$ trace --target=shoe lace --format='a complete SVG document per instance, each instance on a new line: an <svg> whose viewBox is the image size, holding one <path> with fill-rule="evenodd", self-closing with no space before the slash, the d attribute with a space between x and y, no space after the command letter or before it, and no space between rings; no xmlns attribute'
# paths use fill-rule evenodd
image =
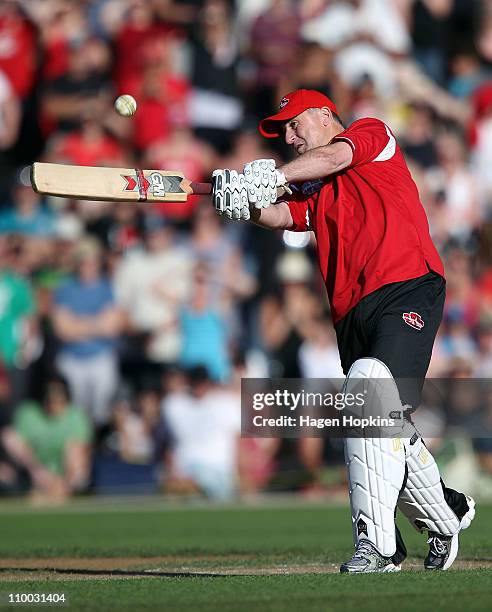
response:
<svg viewBox="0 0 492 612"><path fill-rule="evenodd" d="M357 549L354 554L352 558L364 558L366 554L373 552L373 550L372 546L368 540L361 540L358 545Z"/></svg>
<svg viewBox="0 0 492 612"><path fill-rule="evenodd" d="M447 550L446 544L437 536L430 536L427 542L430 546L431 552L437 556L445 554Z"/></svg>

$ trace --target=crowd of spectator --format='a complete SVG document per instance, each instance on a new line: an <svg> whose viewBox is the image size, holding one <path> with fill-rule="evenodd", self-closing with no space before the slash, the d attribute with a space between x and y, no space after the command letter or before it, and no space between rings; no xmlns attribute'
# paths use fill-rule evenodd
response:
<svg viewBox="0 0 492 612"><path fill-rule="evenodd" d="M429 374L440 378L492 377L492 0L0 0L0 494L28 492L35 498L62 500L78 492L125 490L163 491L185 495L203 493L219 501L267 490L293 489L316 493L326 492L326 466L333 467L335 483L340 481L341 447L338 440L240 438L240 377L342 377L325 291L314 263L314 243L311 234L275 233L218 218L208 198L191 197L186 204L141 205L42 198L30 189L28 165L37 160L83 165L178 169L192 180L206 181L215 167L242 169L244 163L263 156L285 161L290 154L283 143L262 141L256 129L258 119L272 113L285 93L297 87L316 88L333 97L346 124L362 116L377 116L391 125L406 155L429 219L431 233L446 265L448 299ZM426 411L425 419L435 426L432 444L456 479L473 480L465 486L492 494L492 412L488 405L473 406L488 437L465 432L451 402ZM113 109L114 98L126 92L138 100L138 111L133 118L121 118Z"/></svg>

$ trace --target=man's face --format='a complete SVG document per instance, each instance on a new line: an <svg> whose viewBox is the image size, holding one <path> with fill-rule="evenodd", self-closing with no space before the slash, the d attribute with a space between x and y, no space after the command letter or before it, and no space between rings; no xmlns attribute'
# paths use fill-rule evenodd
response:
<svg viewBox="0 0 492 612"><path fill-rule="evenodd" d="M322 109L307 109L284 124L284 135L286 143L294 148L297 154L300 155L311 149L328 144L330 139Z"/></svg>

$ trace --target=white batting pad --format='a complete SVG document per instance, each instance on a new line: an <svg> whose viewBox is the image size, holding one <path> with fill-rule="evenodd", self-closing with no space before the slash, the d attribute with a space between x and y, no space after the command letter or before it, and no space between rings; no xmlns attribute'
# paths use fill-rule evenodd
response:
<svg viewBox="0 0 492 612"><path fill-rule="evenodd" d="M403 445L399 439L377 438L346 438L345 443L345 454L348 471L350 499L354 539L355 543L364 538L368 539L383 556L392 556L396 550L394 514L400 489L403 483L405 472L405 458Z"/></svg>
<svg viewBox="0 0 492 612"><path fill-rule="evenodd" d="M399 499L398 506L403 513L418 531L429 530L443 535L452 536L460 530L460 521L445 500L438 467L433 457L424 444L420 437L412 447L406 439L407 467L408 473L406 485Z"/></svg>
<svg viewBox="0 0 492 612"><path fill-rule="evenodd" d="M353 531L355 545L361 539L368 539L383 556L392 556L396 551L394 513L405 475L405 455L404 444L401 438L345 438L345 456L348 472ZM368 358L355 361L347 376L344 387L346 394L358 386L363 378L376 380L385 379L384 390L384 404L389 410L402 410L401 402L396 384L387 366L379 360ZM370 400L370 396L366 396L366 405ZM371 405L366 406L371 411Z"/></svg>

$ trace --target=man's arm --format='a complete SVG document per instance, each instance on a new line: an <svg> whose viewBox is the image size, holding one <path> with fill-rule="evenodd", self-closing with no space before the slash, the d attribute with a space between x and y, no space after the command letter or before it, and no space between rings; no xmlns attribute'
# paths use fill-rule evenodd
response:
<svg viewBox="0 0 492 612"><path fill-rule="evenodd" d="M293 229L294 222L288 205L283 201L271 206L276 200L276 193L288 190L288 182L292 183L320 179L340 171L349 166L353 156L351 146L346 142L341 141L310 150L276 170L274 160L257 160L245 166L245 174L249 174L250 190L245 187L245 176L229 170L216 170L213 175L215 179L214 188L214 205L219 214L236 219L247 219L260 226L270 229ZM254 198L250 197L252 191ZM279 172L281 181L279 184Z"/></svg>
<svg viewBox="0 0 492 612"><path fill-rule="evenodd" d="M299 182L323 178L340 171L349 166L352 160L353 154L351 146L346 142L341 141L312 149L301 155L292 161L284 165L279 169L285 176L286 182Z"/></svg>
<svg viewBox="0 0 492 612"><path fill-rule="evenodd" d="M282 229L291 229L294 225L292 216L288 204L285 202L280 202L266 208L259 209L255 208L251 208L251 214L250 221L259 226L269 229L277 230Z"/></svg>

